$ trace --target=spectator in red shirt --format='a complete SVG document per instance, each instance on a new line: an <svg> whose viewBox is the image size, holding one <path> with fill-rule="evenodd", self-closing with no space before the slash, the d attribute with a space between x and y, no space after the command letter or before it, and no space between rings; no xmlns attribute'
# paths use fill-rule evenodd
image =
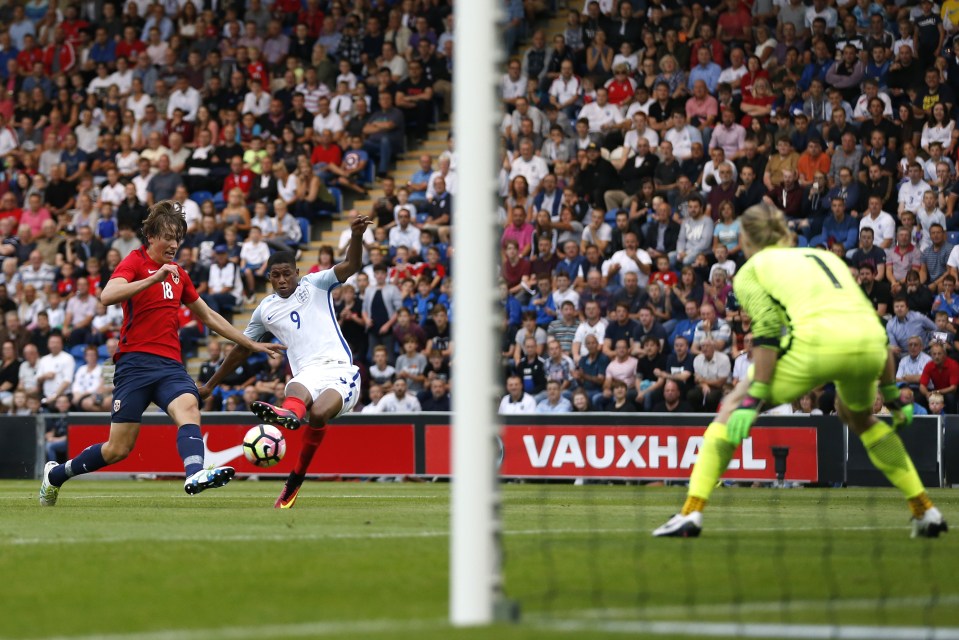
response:
<svg viewBox="0 0 959 640"><path fill-rule="evenodd" d="M11 192L6 192L0 199L0 219L7 218L13 218L16 224L14 226L18 227L22 211L17 205L16 196Z"/></svg>
<svg viewBox="0 0 959 640"><path fill-rule="evenodd" d="M333 140L333 132L327 128L320 132L315 132L314 138L317 142L313 149L311 156L311 164L315 173L324 178L327 174L327 166L330 165L340 166L342 161L342 149Z"/></svg>
<svg viewBox="0 0 959 640"><path fill-rule="evenodd" d="M75 50L72 44L66 39L66 35L63 28L59 26L55 29L54 36L54 42L45 49L43 59L45 70L48 75L56 75L70 72L76 64L77 58Z"/></svg>
<svg viewBox="0 0 959 640"><path fill-rule="evenodd" d="M17 54L16 59L18 67L25 73L29 73L34 68L34 64L38 62L42 63L44 59L43 51L40 47L36 46L36 38L31 34L24 35L24 48Z"/></svg>
<svg viewBox="0 0 959 640"><path fill-rule="evenodd" d="M921 375L920 382L920 392L927 402L930 395L935 392L943 396L947 413L956 412L956 391L959 384L959 365L956 361L946 357L946 352L943 344L935 343L930 347L931 362L927 363Z"/></svg>
<svg viewBox="0 0 959 640"><path fill-rule="evenodd" d="M226 178L223 187L223 193L227 194L235 188L239 188L246 197L249 193L253 183L254 176L253 172L243 167L243 158L239 155L235 155L230 162L230 173Z"/></svg>
<svg viewBox="0 0 959 640"><path fill-rule="evenodd" d="M127 25L124 30L123 39L116 44L115 53L117 58L125 57L124 58L136 60L138 55L146 51L146 44L137 38L136 28Z"/></svg>

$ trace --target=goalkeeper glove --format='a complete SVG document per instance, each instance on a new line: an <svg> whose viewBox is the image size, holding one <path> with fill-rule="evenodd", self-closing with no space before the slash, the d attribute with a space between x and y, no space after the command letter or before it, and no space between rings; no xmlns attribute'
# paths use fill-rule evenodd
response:
<svg viewBox="0 0 959 640"><path fill-rule="evenodd" d="M754 382L750 385L747 396L741 402L738 408L733 411L727 424L727 437L730 443L737 446L748 436L752 425L756 418L763 402L769 396L769 388L767 384Z"/></svg>
<svg viewBox="0 0 959 640"><path fill-rule="evenodd" d="M898 430L903 427L911 425L914 414L914 406L911 404L905 404L900 400L899 389L895 384L888 384L881 387L880 391L884 401L884 405L889 409L892 417L892 425L894 429Z"/></svg>

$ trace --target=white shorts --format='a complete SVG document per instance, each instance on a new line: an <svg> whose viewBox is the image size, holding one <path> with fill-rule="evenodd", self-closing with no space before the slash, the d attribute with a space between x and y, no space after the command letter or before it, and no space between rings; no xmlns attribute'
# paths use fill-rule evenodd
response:
<svg viewBox="0 0 959 640"><path fill-rule="evenodd" d="M297 383L306 388L315 402L321 393L328 389L333 389L341 395L343 402L342 408L335 417L339 416L352 410L359 398L361 388L359 369L355 366L339 363L323 365L311 365L302 370L287 383L287 391L290 384Z"/></svg>

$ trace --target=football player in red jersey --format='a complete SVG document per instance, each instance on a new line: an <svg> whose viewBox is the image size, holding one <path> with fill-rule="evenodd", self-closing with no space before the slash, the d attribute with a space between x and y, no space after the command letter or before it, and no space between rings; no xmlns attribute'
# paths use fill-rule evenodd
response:
<svg viewBox="0 0 959 640"><path fill-rule="evenodd" d="M143 226L146 245L131 252L117 267L99 297L104 305L122 304L124 317L117 354L110 437L107 442L89 447L64 464L47 463L40 492L40 505L54 506L61 486L68 478L90 472L125 459L133 449L138 435L143 412L152 401L164 409L178 426L177 447L186 471L185 491L192 495L207 489L223 486L233 478L234 470L230 467L204 468L204 445L200 430L199 396L196 385L182 364L178 331L178 315L181 302L191 309L195 317L220 335L249 350L266 353L273 357L281 356L285 347L275 344L254 342L209 308L199 297L187 272L173 261L187 229L182 209L178 202L167 200L155 204Z"/></svg>

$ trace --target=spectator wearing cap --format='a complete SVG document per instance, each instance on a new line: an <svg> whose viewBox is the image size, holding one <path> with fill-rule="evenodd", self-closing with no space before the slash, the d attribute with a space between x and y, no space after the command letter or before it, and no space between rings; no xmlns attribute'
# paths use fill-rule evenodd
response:
<svg viewBox="0 0 959 640"><path fill-rule="evenodd" d="M806 187L812 184L817 173L828 174L830 169L830 157L824 152L824 145L821 139L817 137L813 137L807 143L805 152L801 154L797 162L797 167L799 183L802 187Z"/></svg>
<svg viewBox="0 0 959 640"><path fill-rule="evenodd" d="M575 183L574 188L579 196L586 198L589 202L599 204L604 203L604 196L607 191L620 189L622 185L620 177L613 165L607 160L601 156L599 145L591 141L586 148L586 159L580 162L580 174Z"/></svg>

